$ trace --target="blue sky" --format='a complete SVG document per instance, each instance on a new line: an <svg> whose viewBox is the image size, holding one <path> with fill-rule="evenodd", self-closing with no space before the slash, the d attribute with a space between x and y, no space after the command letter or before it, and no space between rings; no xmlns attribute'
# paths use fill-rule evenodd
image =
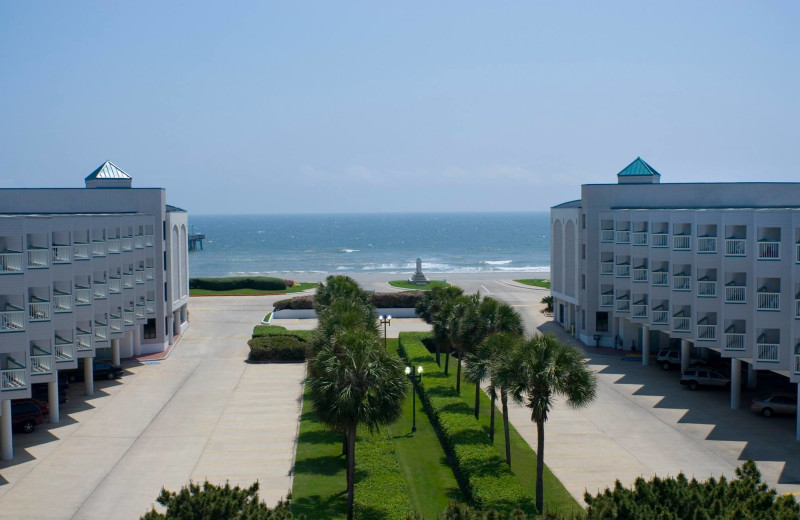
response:
<svg viewBox="0 0 800 520"><path fill-rule="evenodd" d="M639 154L662 174L662 182L771 180L800 181L797 154L800 145L800 1L742 2L360 2L6 2L0 2L0 187L81 186L83 178L107 158L131 174L137 187L164 186L170 202L196 213L262 213L539 210L579 196L580 183L615 182L615 174Z"/></svg>

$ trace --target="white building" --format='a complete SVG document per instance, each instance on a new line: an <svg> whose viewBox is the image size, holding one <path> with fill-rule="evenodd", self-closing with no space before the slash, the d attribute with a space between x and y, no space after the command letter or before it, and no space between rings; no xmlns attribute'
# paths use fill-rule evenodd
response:
<svg viewBox="0 0 800 520"><path fill-rule="evenodd" d="M82 358L88 395L94 390L91 376L93 357L105 357L118 364L121 358L164 351L188 325L188 298L187 212L165 204L164 188L131 188L133 178L108 161L85 178L86 188L0 189L0 436L3 460L13 457L10 399L29 397L32 383L49 383L50 422L58 422L57 371L77 367Z"/></svg>
<svg viewBox="0 0 800 520"><path fill-rule="evenodd" d="M555 319L587 344L639 350L646 365L651 349L680 345L682 370L688 366L691 349L705 356L714 351L731 360L731 407L740 407L741 361L747 362L749 382L754 385L756 370L770 370L788 377L792 383L800 383L800 183L688 183L660 184L660 174L638 157L618 174L618 184L582 185L580 199L551 208L551 271Z"/></svg>

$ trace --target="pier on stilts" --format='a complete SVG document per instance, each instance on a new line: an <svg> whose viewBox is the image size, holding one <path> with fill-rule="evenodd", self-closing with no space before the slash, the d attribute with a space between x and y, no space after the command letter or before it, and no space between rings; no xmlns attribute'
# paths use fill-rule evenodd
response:
<svg viewBox="0 0 800 520"><path fill-rule="evenodd" d="M189 251L196 251L199 245L199 250L203 250L203 241L206 237L206 234L196 233L191 233L188 238L188 247Z"/></svg>

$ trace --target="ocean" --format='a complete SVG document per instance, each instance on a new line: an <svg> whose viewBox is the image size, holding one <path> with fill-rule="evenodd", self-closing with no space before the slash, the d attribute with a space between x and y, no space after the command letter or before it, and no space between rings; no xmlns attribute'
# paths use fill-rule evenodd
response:
<svg viewBox="0 0 800 520"><path fill-rule="evenodd" d="M416 259L421 257L423 270L427 274L456 273L549 272L549 213L545 212L512 213L349 214L263 215L189 215L190 232L206 234L202 249L189 253L190 275L196 277L259 275L298 279L319 279L321 275L343 273L407 274L414 271Z"/></svg>

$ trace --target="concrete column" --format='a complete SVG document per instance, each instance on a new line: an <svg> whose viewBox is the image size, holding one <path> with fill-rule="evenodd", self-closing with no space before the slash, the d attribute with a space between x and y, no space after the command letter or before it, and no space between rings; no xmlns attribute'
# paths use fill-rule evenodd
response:
<svg viewBox="0 0 800 520"><path fill-rule="evenodd" d="M181 324L180 319L180 311L178 310L173 312L173 320L174 322L173 327L175 336L180 334L180 328Z"/></svg>
<svg viewBox="0 0 800 520"><path fill-rule="evenodd" d="M48 393L49 415L49 422L55 424L60 422L59 395L58 380L54 381L48 383Z"/></svg>
<svg viewBox="0 0 800 520"><path fill-rule="evenodd" d="M93 370L93 357L87 357L83 359L84 376L85 386L85 396L92 396L94 393Z"/></svg>
<svg viewBox="0 0 800 520"><path fill-rule="evenodd" d="M755 389L757 386L757 371L755 368L753 363L749 363L748 366L747 381L747 385L748 389Z"/></svg>
<svg viewBox="0 0 800 520"><path fill-rule="evenodd" d="M690 341L683 339L681 341L681 375L687 369L689 365L690 349Z"/></svg>
<svg viewBox="0 0 800 520"><path fill-rule="evenodd" d="M0 454L3 460L9 461L13 459L12 419L11 410L11 400L5 399L0 401L0 410L2 414L0 417Z"/></svg>
<svg viewBox="0 0 800 520"><path fill-rule="evenodd" d="M650 331L649 326L643 324L642 331L642 366L649 366L650 348Z"/></svg>
<svg viewBox="0 0 800 520"><path fill-rule="evenodd" d="M136 324L133 331L134 351L134 356L138 356L141 355L141 333L142 325Z"/></svg>
<svg viewBox="0 0 800 520"><path fill-rule="evenodd" d="M741 396L741 360L737 358L731 358L731 372L730 397L731 409L737 410L740 406Z"/></svg>
<svg viewBox="0 0 800 520"><path fill-rule="evenodd" d="M166 319L166 328L165 333L167 337L169 343L171 346L174 342L173 319Z"/></svg>
<svg viewBox="0 0 800 520"><path fill-rule="evenodd" d="M120 346L119 339L111 339L112 359L112 364L120 365L121 360L120 357Z"/></svg>

